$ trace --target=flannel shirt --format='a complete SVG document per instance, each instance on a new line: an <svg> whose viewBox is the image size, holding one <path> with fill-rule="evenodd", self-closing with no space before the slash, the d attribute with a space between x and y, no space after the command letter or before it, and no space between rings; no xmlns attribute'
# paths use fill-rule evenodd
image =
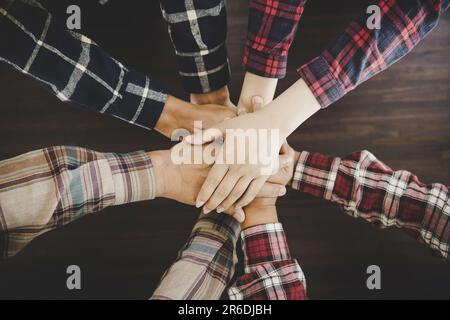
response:
<svg viewBox="0 0 450 320"><path fill-rule="evenodd" d="M320 55L298 69L298 73L308 85L310 89L322 107L325 108L339 99L362 83L386 69L405 56L423 39L433 30L438 23L441 14L449 8L450 0L381 0L377 2L381 14L380 29L372 29L367 26L369 15L365 14L355 21L351 22L342 35L334 42Z"/></svg>
<svg viewBox="0 0 450 320"><path fill-rule="evenodd" d="M82 148L61 146L47 148L27 153L8 160L0 161L0 260L13 257L23 249L35 238L45 233L111 206L134 202L154 199L156 191L155 180L152 164L148 154L142 151L126 154L102 153ZM166 273L151 299L219 299L231 281L237 260L236 255L236 244L240 230L238 222L230 216L225 214L211 213L207 215L201 214L186 244L181 250L177 259ZM265 235L259 231L257 239L261 242L266 236L270 244L270 239L284 240L284 235L280 229L268 228L269 232ZM278 247L273 244L266 250L275 250L266 257L287 256L287 245ZM247 247L252 248L255 237L251 237L251 231L246 230L243 234L247 242ZM278 249L285 250L279 255ZM257 276L263 277L261 271ZM252 298L248 293L245 297Z"/></svg>
<svg viewBox="0 0 450 320"><path fill-rule="evenodd" d="M237 262L236 249L236 243L239 237L240 227L239 223L229 215L214 212L207 215L201 214L187 242L180 251L176 260L163 277L158 287L151 298L154 300L217 300L221 298L226 288L232 279Z"/></svg>
<svg viewBox="0 0 450 320"><path fill-rule="evenodd" d="M431 32L438 23L440 17L450 6L450 0L381 0L373 2L380 8L380 29L372 29L367 26L367 22L370 15L365 13L349 24L341 36L317 57L297 69L300 76L307 84L323 108L327 107L364 82L389 67L409 53L415 46ZM243 63L247 71L264 77L281 78L285 76L288 50L294 38L299 20L304 10L305 1L297 0L251 0L248 32Z"/></svg>
<svg viewBox="0 0 450 320"><path fill-rule="evenodd" d="M64 102L68 102L85 109L110 115L131 123L151 130L158 121L167 99L167 88L164 84L138 72L128 70L123 64L115 60L89 38L75 32L67 30L65 23L54 19L52 15L38 2L33 0L0 0L0 38L5 45L0 46L0 61L4 62L21 72L37 80Z"/></svg>
<svg viewBox="0 0 450 320"><path fill-rule="evenodd" d="M305 152L301 153L295 172L292 184L294 189L340 204L346 213L357 218L362 218L381 227L395 227L404 229L413 236L425 243L443 257L449 260L450 232L450 196L448 187L437 183L425 185L412 173L405 171L394 171L376 158L373 154L367 151L353 153L345 158L328 157L320 154Z"/></svg>
<svg viewBox="0 0 450 320"><path fill-rule="evenodd" d="M288 54L291 45L295 37L299 21L304 11L304 6L307 0L251 0L249 8L249 17L247 37L244 48L243 64L245 69L252 73L263 77L276 78L284 78L286 74Z"/></svg>
<svg viewBox="0 0 450 320"><path fill-rule="evenodd" d="M307 300L305 277L297 261L292 259L283 228L280 223L255 226L244 230L241 235L245 269L244 274L239 277L228 290L228 294L231 300Z"/></svg>
<svg viewBox="0 0 450 320"><path fill-rule="evenodd" d="M163 17L167 23L170 37L174 46L179 68L179 74L186 90L191 93L207 93L218 89L227 85L230 79L230 68L227 53L226 43L227 29L227 18L225 0L187 0L183 1L165 0L160 0Z"/></svg>

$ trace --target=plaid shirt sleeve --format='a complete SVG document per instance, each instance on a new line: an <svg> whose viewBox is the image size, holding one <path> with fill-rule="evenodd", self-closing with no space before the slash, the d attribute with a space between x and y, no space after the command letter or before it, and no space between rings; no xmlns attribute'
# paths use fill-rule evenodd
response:
<svg viewBox="0 0 450 320"><path fill-rule="evenodd" d="M155 181L151 161L146 152L139 152L128 154L101 153L77 147L52 147L28 153L9 160L0 161L0 260L8 258L17 254L35 238L42 234L67 224L84 216L101 210L107 207L127 203L152 199L155 197Z"/></svg>
<svg viewBox="0 0 450 320"><path fill-rule="evenodd" d="M201 214L186 244L180 251L177 259L163 277L159 286L151 298L155 300L219 300L232 278L237 260L235 253L236 245L240 230L240 225L235 219L226 214L212 213L207 215Z"/></svg>
<svg viewBox="0 0 450 320"><path fill-rule="evenodd" d="M49 12L39 3L34 0L0 0L0 38L3 43L0 47L0 61L4 62L23 73L39 81L62 101L67 102L88 110L110 115L131 123L151 130L158 121L167 99L167 89L165 85L143 74L129 70L123 65L111 57L89 38L68 30L63 22L55 20Z"/></svg>
<svg viewBox="0 0 450 320"><path fill-rule="evenodd" d="M325 108L365 81L386 69L409 53L438 23L440 16L450 5L450 0L379 0L378 4L381 14L380 29L371 29L366 25L369 15L365 14L350 24L343 33L328 49L308 63L299 68L298 73L308 85L323 108Z"/></svg>
<svg viewBox="0 0 450 320"><path fill-rule="evenodd" d="M228 293L231 300L307 300L305 277L297 261L292 259L282 225L278 223L257 226L244 230L241 235L242 241L242 249L244 253L245 273L237 279L235 283L229 288Z"/></svg>
<svg viewBox="0 0 450 320"><path fill-rule="evenodd" d="M227 85L230 79L230 69L228 60L226 44L227 28L227 18L225 0L187 0L183 1L165 0L160 0L163 16L168 25L169 32L177 57L180 77L186 90L191 93L207 93L218 89Z"/></svg>
<svg viewBox="0 0 450 320"><path fill-rule="evenodd" d="M445 259L449 259L450 231L450 199L448 187L437 183L427 185L423 183L414 175L406 171L394 171L380 161L368 151L354 153L343 159L305 152L301 153L296 169L292 185L294 189L340 204L346 213L354 217L360 217L381 227L396 227L404 229L418 239L424 242L430 247L441 254Z"/></svg>
<svg viewBox="0 0 450 320"><path fill-rule="evenodd" d="M276 78L284 78L286 73L288 54L291 45L295 37L299 21L303 13L306 0L252 0L250 4L248 30L243 60L244 69L252 73L263 77Z"/></svg>

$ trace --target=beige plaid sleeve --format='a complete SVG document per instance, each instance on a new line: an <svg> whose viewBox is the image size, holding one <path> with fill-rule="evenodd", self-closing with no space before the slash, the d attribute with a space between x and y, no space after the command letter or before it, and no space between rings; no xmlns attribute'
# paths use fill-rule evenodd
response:
<svg viewBox="0 0 450 320"><path fill-rule="evenodd" d="M33 239L42 234L60 227L91 213L97 212L107 207L127 203L152 199L155 197L155 182L150 157L144 152L139 152L123 155L108 153L101 153L78 147L53 147L34 151L8 160L0 161L0 258L8 258L14 256L30 243Z"/></svg>

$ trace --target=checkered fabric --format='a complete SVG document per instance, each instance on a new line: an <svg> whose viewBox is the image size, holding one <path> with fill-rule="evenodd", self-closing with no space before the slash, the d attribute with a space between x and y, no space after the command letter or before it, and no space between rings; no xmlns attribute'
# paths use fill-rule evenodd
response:
<svg viewBox="0 0 450 320"><path fill-rule="evenodd" d="M229 215L214 212L207 215L201 214L187 242L180 251L177 259L167 272L163 277L160 284L151 299L160 300L216 300L220 299L234 274L235 266L237 262L236 252L236 243L239 237L240 227L239 223Z"/></svg>
<svg viewBox="0 0 450 320"><path fill-rule="evenodd" d="M380 227L395 227L403 229L426 244L447 260L449 256L450 236L450 197L448 187L437 183L427 185L423 183L414 175L406 171L394 171L376 158L373 154L367 151L353 153L345 158L336 158L302 151L295 173L292 185L294 189L340 204L346 213L354 217L360 217Z"/></svg>
<svg viewBox="0 0 450 320"><path fill-rule="evenodd" d="M65 225L85 216L102 210L107 207L138 201L153 199L155 195L155 181L151 162L146 152L139 152L124 154L101 153L77 147L52 147L35 151L8 160L0 161L0 259L9 258L17 254L33 240L40 235Z"/></svg>
<svg viewBox="0 0 450 320"><path fill-rule="evenodd" d="M225 5L225 0L160 0L163 16L167 23L169 31L175 50L179 67L179 73L183 84L186 90L191 93L207 93L218 89L228 84L230 77L230 69L227 54L226 42L227 30L227 17Z"/></svg>
<svg viewBox="0 0 450 320"><path fill-rule="evenodd" d="M292 259L282 225L278 223L276 224L269 224L252 227L244 230L241 235L242 241L242 249L244 253L245 263L245 273L237 279L235 283L229 288L228 293L231 300L306 300L306 281L303 273L297 261Z"/></svg>
<svg viewBox="0 0 450 320"><path fill-rule="evenodd" d="M80 34L68 30L63 22L55 20L52 16L39 2L32 0L0 0L0 38L3 44L0 48L0 61L8 64L23 73L36 79L52 92L62 101L71 103L85 109L110 115L147 129L152 129L158 121L167 99L167 89L165 85L143 74L129 70L123 65L110 56L90 39Z"/></svg>
<svg viewBox="0 0 450 320"><path fill-rule="evenodd" d="M156 195L155 177L149 155L143 151L126 154L102 153L78 147L61 146L47 148L27 153L8 160L0 161L0 260L15 256L37 237L86 216L100 211L108 207L134 202L154 199ZM236 252L236 244L240 231L240 224L228 214L211 213L207 215L201 214L188 240L181 250L176 260L166 273L151 299L185 299L189 300L204 299L220 299L232 279L237 261ZM289 259L289 253L281 227L268 225L267 230L268 247L273 253L265 255L268 263L271 256L275 261L273 266L278 266L283 274L292 267L283 265L282 259ZM250 231L243 232L246 247L258 254L257 248L254 244L256 237L249 237ZM264 238L264 230L259 228L258 237L259 241ZM286 279L291 279L290 275L286 273ZM290 280L288 286L293 285Z"/></svg>
<svg viewBox="0 0 450 320"><path fill-rule="evenodd" d="M286 74L288 55L289 50L296 34L298 23L303 13L306 0L252 0L250 4L248 30L243 61L244 68L251 73L264 77L275 78L284 78Z"/></svg>
<svg viewBox="0 0 450 320"><path fill-rule="evenodd" d="M365 81L386 69L409 53L415 46L431 32L438 23L441 14L445 12L450 6L450 0L381 0L375 3L381 10L381 29L371 29L367 26L368 14L364 14L358 19L352 22L345 30L343 34L320 55L298 69L299 74L308 85L323 108L325 108Z"/></svg>

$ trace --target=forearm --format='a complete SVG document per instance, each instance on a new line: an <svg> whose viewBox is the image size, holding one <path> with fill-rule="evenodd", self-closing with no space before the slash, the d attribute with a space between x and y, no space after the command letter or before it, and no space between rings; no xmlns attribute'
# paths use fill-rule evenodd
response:
<svg viewBox="0 0 450 320"><path fill-rule="evenodd" d="M320 110L320 106L317 100L303 80L300 79L265 108L261 111L264 115L263 116L271 122L273 127L279 129L282 138L287 138L292 132L313 115Z"/></svg>
<svg viewBox="0 0 450 320"><path fill-rule="evenodd" d="M427 244L433 249L440 252L444 258L448 258L450 242L450 227L448 211L450 207L450 199L448 187L437 183L429 185L424 184L414 175L406 171L394 171L379 160L368 151L354 153L344 158L331 157L307 152L301 152L292 184L294 189L340 204L349 215L362 218L379 226L386 227L397 227L409 230L414 236Z"/></svg>

